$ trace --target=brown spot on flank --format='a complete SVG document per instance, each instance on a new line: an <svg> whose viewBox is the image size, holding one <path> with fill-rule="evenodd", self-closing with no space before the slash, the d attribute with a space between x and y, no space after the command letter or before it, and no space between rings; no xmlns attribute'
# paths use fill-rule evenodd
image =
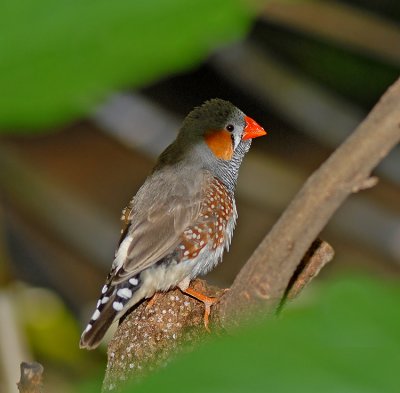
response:
<svg viewBox="0 0 400 393"><path fill-rule="evenodd" d="M198 220L195 224L185 229L181 237L181 241L177 249L181 256L181 260L185 260L195 258L199 254L201 250L209 244L212 249L215 250L220 247L224 247L224 242L226 238L226 230L233 213L233 203L230 195L223 184L215 178L205 193L205 197L202 204Z"/></svg>

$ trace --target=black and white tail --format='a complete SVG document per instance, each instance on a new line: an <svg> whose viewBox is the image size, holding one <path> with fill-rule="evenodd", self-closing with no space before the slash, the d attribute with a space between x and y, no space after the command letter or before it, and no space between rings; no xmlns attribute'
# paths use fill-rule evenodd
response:
<svg viewBox="0 0 400 393"><path fill-rule="evenodd" d="M103 338L105 334L113 322L118 319L133 305L130 301L134 293L140 286L139 277L133 277L128 280L117 285L104 285L102 289L102 293L99 299L95 310L88 324L82 334L80 341L80 348L93 349L97 347Z"/></svg>

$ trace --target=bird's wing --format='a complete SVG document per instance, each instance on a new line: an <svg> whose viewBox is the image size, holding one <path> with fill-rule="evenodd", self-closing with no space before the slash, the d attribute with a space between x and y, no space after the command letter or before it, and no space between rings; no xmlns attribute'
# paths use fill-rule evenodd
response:
<svg viewBox="0 0 400 393"><path fill-rule="evenodd" d="M205 191L212 178L208 172L200 172L190 176L183 176L179 179L176 175L166 173L154 175L143 185L134 199L130 217L130 226L125 232L125 236L120 243L113 266L113 271L110 275L111 285L117 284L133 276L156 263L173 251L179 245L184 230L196 221L199 215Z"/></svg>

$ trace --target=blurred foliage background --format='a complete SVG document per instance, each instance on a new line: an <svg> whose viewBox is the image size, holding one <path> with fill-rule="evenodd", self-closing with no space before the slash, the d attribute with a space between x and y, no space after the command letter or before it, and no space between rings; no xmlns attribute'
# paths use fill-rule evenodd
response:
<svg viewBox="0 0 400 393"><path fill-rule="evenodd" d="M47 391L75 392L75 384L101 374L105 364L105 348L90 353L78 350L79 333L90 313L111 263L119 232L120 211L143 182L158 155L174 137L184 116L191 108L214 96L232 101L270 131L268 137L256 141L241 170L237 193L240 217L231 250L208 279L221 286L229 286L239 269L311 172L334 150L365 116L384 91L400 74L400 3L395 0L294 1L184 0L48 1L3 1L0 5L0 383L4 392L15 392L20 360L35 359L45 364ZM393 348L399 353L398 318L393 314L399 300L400 244L400 155L397 147L376 170L380 185L352 197L339 211L321 236L337 250L335 259L323 273L315 291L311 288L279 322L283 327L257 327L237 338L237 345L214 343L213 360L232 347L230 359L237 358L254 368L254 375L244 368L242 382L251 379L276 391L292 391L298 378L299 352L303 355L315 381L308 391L372 391L394 391L396 375L381 364L398 364ZM199 385L198 391L234 390L215 374L209 385ZM201 352L190 360L199 367L206 363ZM324 335L310 337L306 334L320 324ZM269 378L268 368L274 377L289 369L290 378ZM160 375L146 383L167 383ZM288 361L272 362L279 354ZM265 341L262 352L254 344ZM355 278L367 274L376 280ZM225 381L229 369L220 369ZM254 343L245 349L250 336Z"/></svg>

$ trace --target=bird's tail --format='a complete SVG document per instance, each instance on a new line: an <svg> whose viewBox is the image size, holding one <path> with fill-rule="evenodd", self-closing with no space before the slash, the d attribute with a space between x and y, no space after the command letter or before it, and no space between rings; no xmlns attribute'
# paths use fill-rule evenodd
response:
<svg viewBox="0 0 400 393"><path fill-rule="evenodd" d="M89 350L94 349L99 345L108 329L114 321L117 313L110 307L108 306L101 312L99 317L95 321L93 318L98 310L97 307L90 321L87 325L81 336L80 342L79 344L80 348L84 348Z"/></svg>
<svg viewBox="0 0 400 393"><path fill-rule="evenodd" d="M95 310L89 322L81 336L80 343L80 348L93 349L97 347L103 338L105 334L113 322L121 317L125 313L127 309L133 305L132 299L134 292L138 289L139 280L135 277L115 286L111 286L105 285L102 290L102 294L99 299Z"/></svg>

